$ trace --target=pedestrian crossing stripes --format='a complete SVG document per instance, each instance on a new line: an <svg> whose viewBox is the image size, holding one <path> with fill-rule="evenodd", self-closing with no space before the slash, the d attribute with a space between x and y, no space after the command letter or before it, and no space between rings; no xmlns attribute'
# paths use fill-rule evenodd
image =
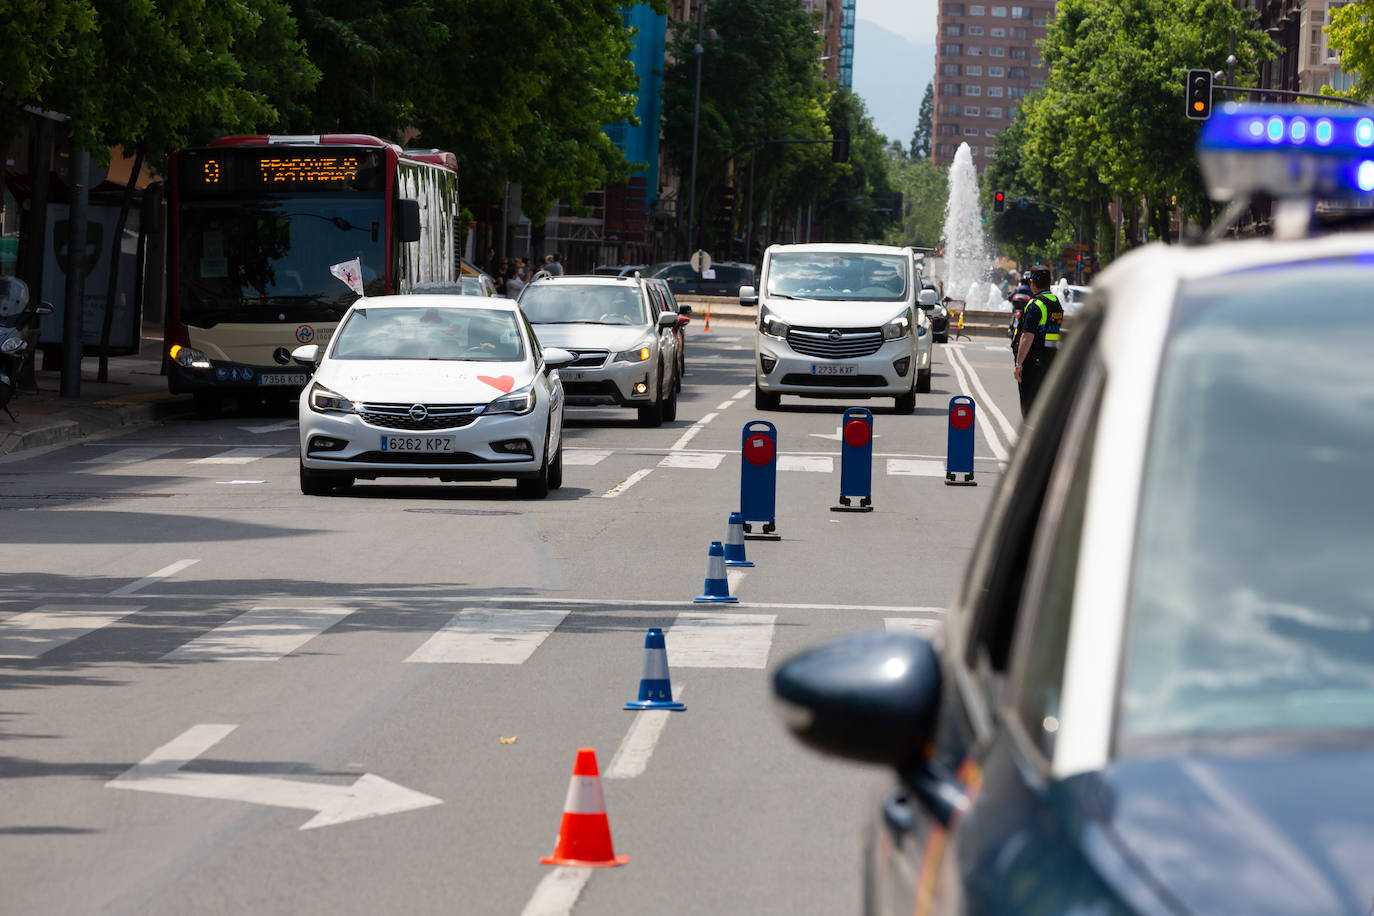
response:
<svg viewBox="0 0 1374 916"><path fill-rule="evenodd" d="M213 456L192 460L193 464L246 464L257 460L286 452L287 448L242 447L233 449Z"/></svg>
<svg viewBox="0 0 1374 916"><path fill-rule="evenodd" d="M406 662L433 663L523 664L568 615L567 609L555 610L489 608L468 608L453 617L447 624L407 658Z"/></svg>
<svg viewBox="0 0 1374 916"><path fill-rule="evenodd" d="M732 613L684 613L678 615L674 624L665 634L670 671L677 668L765 668L772 641L776 615L755 615Z"/></svg>
<svg viewBox="0 0 1374 916"><path fill-rule="evenodd" d="M115 608L106 606L52 605L19 614L0 623L0 659L35 659L49 651L142 610L142 606Z"/></svg>
<svg viewBox="0 0 1374 916"><path fill-rule="evenodd" d="M164 660L207 661L274 661L296 650L353 612L353 607L290 607L262 606L254 609L187 643L164 656Z"/></svg>

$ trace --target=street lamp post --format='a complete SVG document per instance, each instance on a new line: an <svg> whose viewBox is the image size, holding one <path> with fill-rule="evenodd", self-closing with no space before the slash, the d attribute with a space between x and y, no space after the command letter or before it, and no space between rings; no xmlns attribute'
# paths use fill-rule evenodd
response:
<svg viewBox="0 0 1374 916"><path fill-rule="evenodd" d="M698 37L693 49L696 59L696 69L692 143L691 170L689 189L688 257L695 251L695 190L697 173L699 117L701 90L704 28L704 15L706 3L702 1L698 9Z"/></svg>

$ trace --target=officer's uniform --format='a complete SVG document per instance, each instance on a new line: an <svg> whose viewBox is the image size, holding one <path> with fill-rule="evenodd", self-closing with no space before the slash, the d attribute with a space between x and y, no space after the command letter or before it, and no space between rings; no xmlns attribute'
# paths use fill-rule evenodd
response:
<svg viewBox="0 0 1374 916"><path fill-rule="evenodd" d="M1021 368L1021 379L1019 383L1019 392L1023 416L1028 413L1050 365L1057 354L1061 341L1061 328L1063 316L1063 307L1052 292L1046 291L1035 294L1025 308L1014 343L1016 347L1022 334L1033 334L1033 341Z"/></svg>

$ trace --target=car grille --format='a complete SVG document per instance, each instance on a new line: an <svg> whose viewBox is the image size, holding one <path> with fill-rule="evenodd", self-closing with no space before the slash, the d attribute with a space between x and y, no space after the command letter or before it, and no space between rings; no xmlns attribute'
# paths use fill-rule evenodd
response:
<svg viewBox="0 0 1374 916"><path fill-rule="evenodd" d="M367 424L381 428L420 431L460 428L471 423L484 409L485 404L423 404L427 416L422 419L416 419L411 412L416 405L411 403L364 403L359 406L359 415Z"/></svg>
<svg viewBox="0 0 1374 916"><path fill-rule="evenodd" d="M605 364L610 352L606 350L568 350L577 358L567 367L580 369L593 368L599 368Z"/></svg>
<svg viewBox="0 0 1374 916"><path fill-rule="evenodd" d="M882 347L883 339L881 328L838 329L838 339L831 339L836 330L825 328L811 328L793 327L788 331L787 342L794 351L807 356L829 359L850 359L864 357L874 354Z"/></svg>

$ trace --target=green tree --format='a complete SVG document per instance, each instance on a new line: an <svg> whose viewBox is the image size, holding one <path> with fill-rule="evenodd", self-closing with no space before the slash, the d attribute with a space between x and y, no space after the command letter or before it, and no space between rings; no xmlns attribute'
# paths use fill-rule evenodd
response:
<svg viewBox="0 0 1374 916"><path fill-rule="evenodd" d="M26 106L48 108L48 97L56 72L76 70L78 62L72 60L76 40L95 32L97 19L94 5L88 0L10 0L0 22L0 150L8 150L10 140L21 128L21 120L30 117L23 111ZM94 62L87 45L82 63L88 76L92 75Z"/></svg>
<svg viewBox="0 0 1374 916"><path fill-rule="evenodd" d="M927 84L918 112L918 118L910 147L910 157L926 159L930 157L934 102L933 81Z"/></svg>
<svg viewBox="0 0 1374 916"><path fill-rule="evenodd" d="M850 138L849 162L839 167L828 196L821 201L827 240L848 241L864 241L881 238L890 227L901 224L901 218L895 209L895 199L898 189L890 179L886 137L877 132L868 116L862 99L850 90L840 88L831 97L829 117L833 132L847 132Z"/></svg>
<svg viewBox="0 0 1374 916"><path fill-rule="evenodd" d="M1342 71L1355 76L1355 83L1346 91L1341 93L1324 86L1323 92L1359 101L1374 101L1374 0L1354 0L1346 5L1328 8L1329 23L1325 26L1329 47L1339 54Z"/></svg>
<svg viewBox="0 0 1374 916"><path fill-rule="evenodd" d="M944 217L948 196L948 174L946 169L937 166L927 157L909 159L894 164L890 179L892 186L902 193L907 214L901 222L889 228L884 235L884 241L889 244L936 248L940 246Z"/></svg>

